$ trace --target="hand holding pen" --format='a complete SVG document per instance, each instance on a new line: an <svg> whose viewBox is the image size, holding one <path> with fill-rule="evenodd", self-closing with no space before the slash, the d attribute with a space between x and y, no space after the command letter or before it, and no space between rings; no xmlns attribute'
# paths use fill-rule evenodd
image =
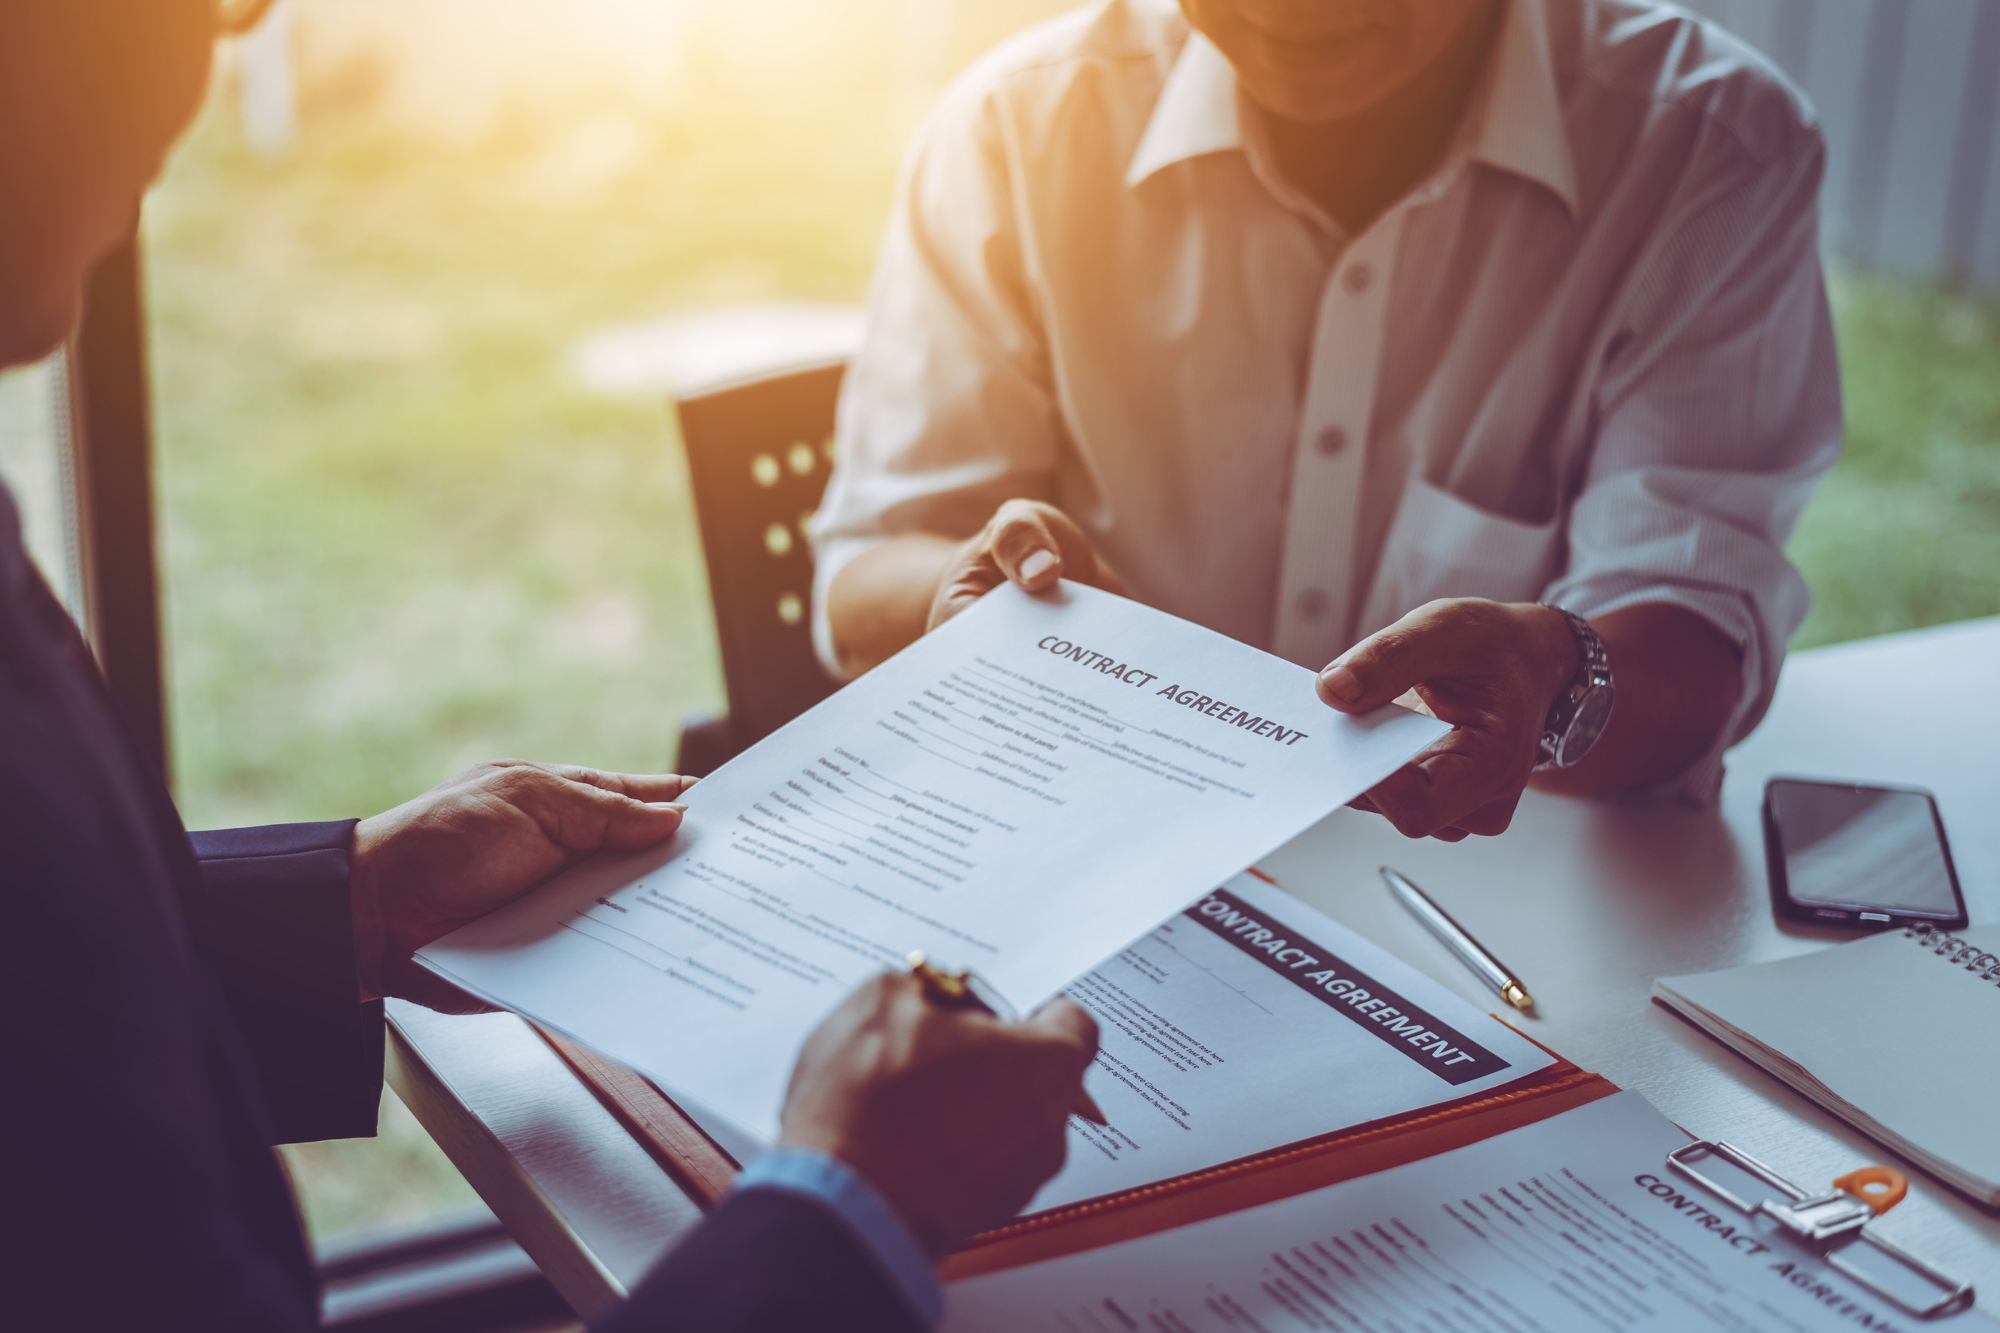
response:
<svg viewBox="0 0 2000 1333"><path fill-rule="evenodd" d="M933 994L935 982L914 971L884 973L865 983L814 1032L802 1050L782 1112L780 1143L817 1149L846 1164L879 1192L934 1260L950 1253L976 1232L1014 1217L1066 1156L1069 1118L1082 1096L1082 1077L1097 1052L1097 1024L1084 1009L1061 997L1018 1022L1000 1018L979 1003Z"/></svg>
<svg viewBox="0 0 2000 1333"><path fill-rule="evenodd" d="M954 971L941 968L930 962L922 951L913 951L907 958L907 970L922 983L926 995L932 1002L948 1008L972 1009L1010 1023L1019 1021L1019 1015L999 993L976 972L969 969ZM1074 1109L1076 1114L1098 1125L1109 1123L1089 1093L1079 1087ZM1075 1007L1065 996L1061 1003ZM1090 1022L1094 1039L1095 1019Z"/></svg>

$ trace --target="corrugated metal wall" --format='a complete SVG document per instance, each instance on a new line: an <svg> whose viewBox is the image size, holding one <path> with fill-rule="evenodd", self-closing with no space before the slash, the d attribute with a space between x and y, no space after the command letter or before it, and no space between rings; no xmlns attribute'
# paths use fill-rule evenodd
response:
<svg viewBox="0 0 2000 1333"><path fill-rule="evenodd" d="M1829 146L1829 168L1822 201L1827 245L1833 252L1891 274L2000 292L2000 0L1685 0L1685 7L1716 20L1768 54L1805 88L1820 112Z"/></svg>

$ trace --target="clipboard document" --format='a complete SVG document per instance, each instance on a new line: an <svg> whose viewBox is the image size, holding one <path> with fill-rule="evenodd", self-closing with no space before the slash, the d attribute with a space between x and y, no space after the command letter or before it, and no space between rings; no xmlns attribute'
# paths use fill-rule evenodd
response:
<svg viewBox="0 0 2000 1333"><path fill-rule="evenodd" d="M1447 729L1437 721L1396 707L1345 717L1317 701L1310 671L1126 599L1068 582L1037 596L1006 585L718 770L691 790L683 829L664 849L591 861L420 951L419 961L465 989L645 1073L706 1124L716 1117L756 1140L774 1139L784 1086L802 1040L854 985L915 949L976 970L1021 1010L1040 1004L1145 931L1377 782Z"/></svg>
<svg viewBox="0 0 2000 1333"><path fill-rule="evenodd" d="M1664 1156L1690 1140L1635 1093L1620 1093L1455 1150L1191 1225L956 1282L949 1287L944 1333L1009 1333L1030 1328L1098 1333L1163 1330L1179 1333L1295 1333L1331 1329L1479 1333L1501 1329L1569 1333L1573 1330L1873 1330L1908 1333L1923 1325L1746 1214L1734 1213L1669 1170ZM1963 1324L1993 1327L1973 1314Z"/></svg>

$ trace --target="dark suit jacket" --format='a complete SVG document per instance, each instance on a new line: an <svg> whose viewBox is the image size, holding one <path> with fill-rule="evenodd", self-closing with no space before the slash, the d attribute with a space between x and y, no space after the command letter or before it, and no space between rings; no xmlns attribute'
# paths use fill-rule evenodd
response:
<svg viewBox="0 0 2000 1333"><path fill-rule="evenodd" d="M384 1029L379 1005L357 1002L346 890L351 821L187 835L165 790L121 734L87 649L24 555L11 496L0 486L0 977L7 1037L0 1093L0 1199L13 1239L0 1242L0 1305L10 1326L39 1329L305 1330L319 1326L317 1281L285 1178L270 1148L273 1143L374 1133ZM766 1190L734 1195L666 1259L604 1329L909 1330L918 1325L883 1271L832 1213L801 1197Z"/></svg>

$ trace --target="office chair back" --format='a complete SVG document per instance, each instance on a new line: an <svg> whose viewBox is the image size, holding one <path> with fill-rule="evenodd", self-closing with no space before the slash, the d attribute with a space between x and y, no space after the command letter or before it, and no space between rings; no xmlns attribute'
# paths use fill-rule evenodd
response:
<svg viewBox="0 0 2000 1333"><path fill-rule="evenodd" d="M834 414L845 361L831 361L742 380L680 398L676 406L707 569L728 704L728 714L684 729L678 771L703 774L813 705L836 688L812 653L809 624L813 566L805 525L821 500L831 464Z"/></svg>

